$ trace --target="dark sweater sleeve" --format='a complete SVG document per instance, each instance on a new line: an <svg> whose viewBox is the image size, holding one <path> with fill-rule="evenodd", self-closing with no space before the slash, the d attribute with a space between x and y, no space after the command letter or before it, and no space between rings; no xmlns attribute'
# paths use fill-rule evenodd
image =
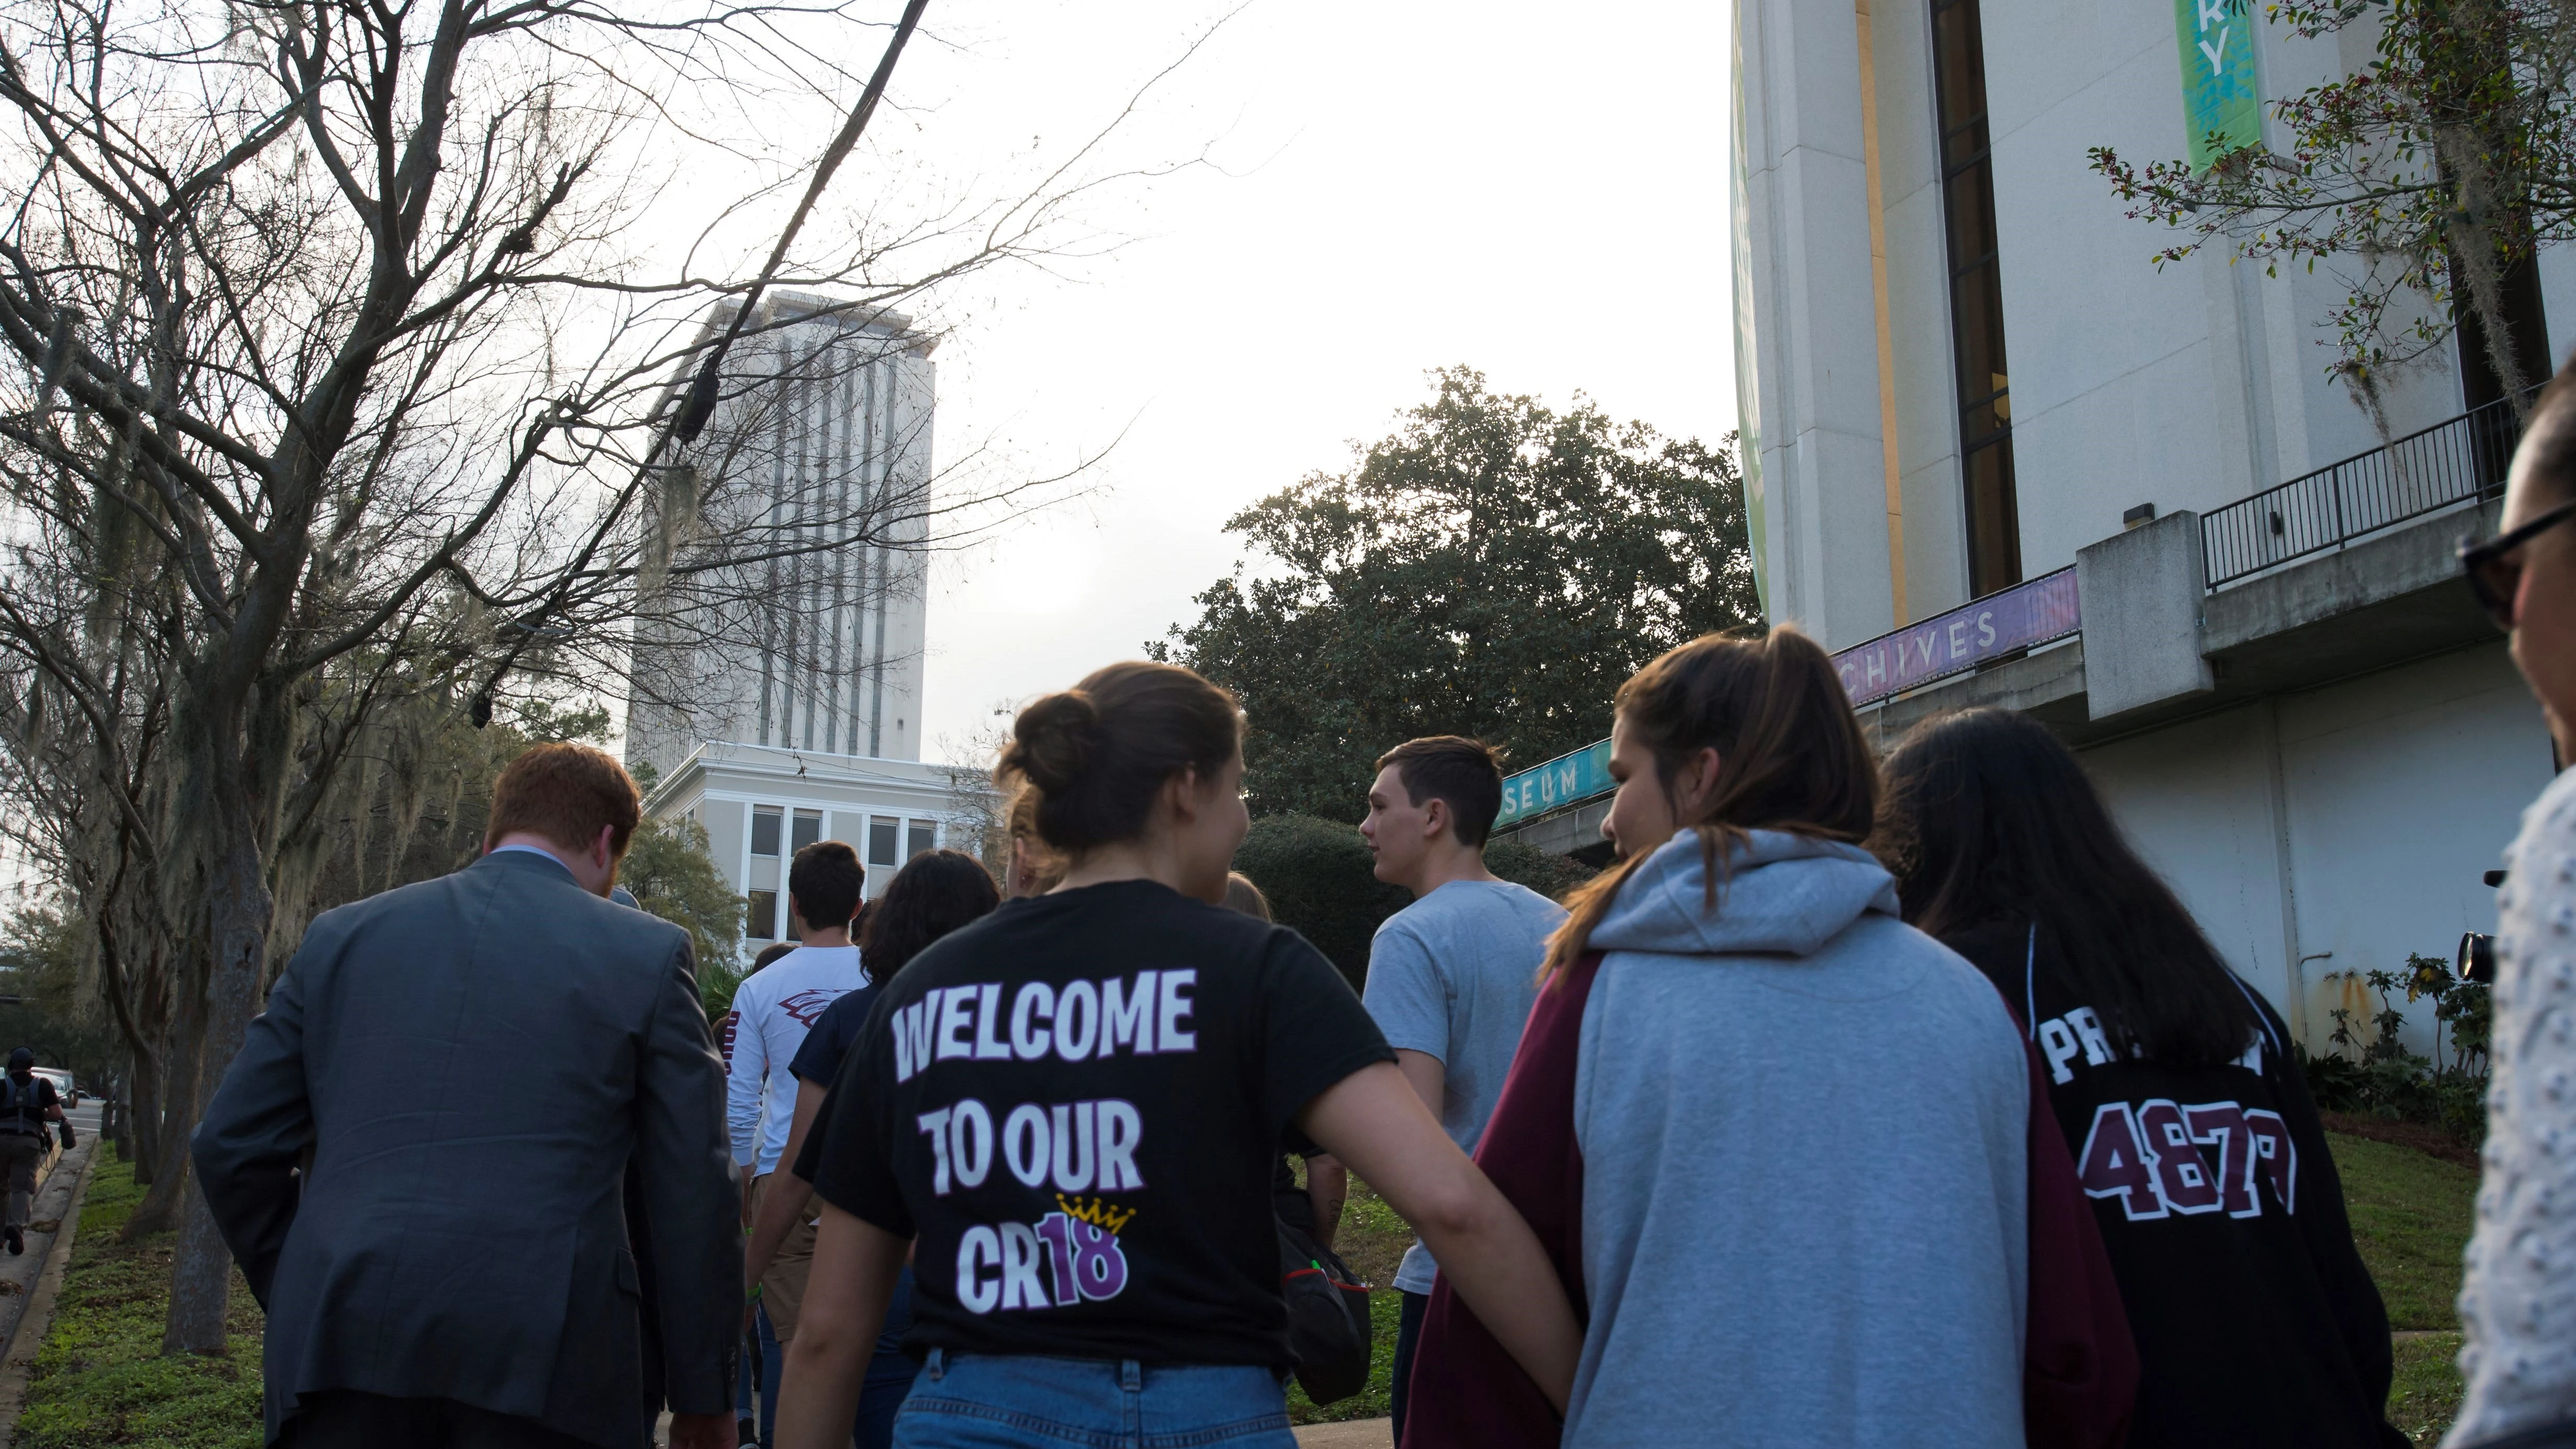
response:
<svg viewBox="0 0 2576 1449"><path fill-rule="evenodd" d="M1592 952L1541 991L1474 1160L1531 1227L1569 1293L1579 1319L1588 1320L1580 1257L1584 1166L1574 1130L1575 1084L1584 1009L1602 958ZM1430 1294L1410 1379L1403 1449L1543 1449L1560 1443L1563 1421L1538 1387L1440 1276Z"/></svg>
<svg viewBox="0 0 2576 1449"><path fill-rule="evenodd" d="M2274 1051L2270 1066L2277 1100L2301 1163L2293 1221L2300 1225L2314 1271L2365 1398L2379 1418L2379 1438L2390 1449L2409 1443L2405 1435L2386 1421L2384 1409L2393 1382L2393 1346L2385 1305L2354 1243L2339 1176L2314 1103L2297 1062ZM2268 1004L2257 1002L2272 1042L2287 1041L2287 1029Z"/></svg>
<svg viewBox="0 0 2576 1449"><path fill-rule="evenodd" d="M2028 1128L2028 1298L2024 1382L2026 1440L2031 1449L2115 1449L2125 1441L2142 1371L2107 1251L2054 1112L2040 1061L2024 1036L2030 1080Z"/></svg>

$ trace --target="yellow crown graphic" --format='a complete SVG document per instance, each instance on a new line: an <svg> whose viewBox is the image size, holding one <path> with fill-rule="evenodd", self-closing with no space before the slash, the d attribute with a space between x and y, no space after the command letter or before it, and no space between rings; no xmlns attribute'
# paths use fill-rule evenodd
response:
<svg viewBox="0 0 2576 1449"><path fill-rule="evenodd" d="M1114 1234L1120 1231L1136 1214L1136 1209L1110 1206L1096 1196L1086 1205L1067 1198L1059 1192L1055 1198L1062 1210L1070 1216L1085 1220Z"/></svg>

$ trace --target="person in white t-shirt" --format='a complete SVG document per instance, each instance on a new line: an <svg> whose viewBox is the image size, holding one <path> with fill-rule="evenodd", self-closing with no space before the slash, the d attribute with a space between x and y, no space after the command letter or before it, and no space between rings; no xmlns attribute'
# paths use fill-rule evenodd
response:
<svg viewBox="0 0 2576 1449"><path fill-rule="evenodd" d="M734 1161L742 1174L753 1212L783 1152L792 1121L798 1083L789 1068L812 1025L833 1001L865 984L858 949L850 942L849 925L858 908L864 876L856 851L842 841L821 841L796 851L789 870L789 912L802 946L742 982L733 1001L734 1029L728 1068L727 1115ZM761 1300L778 1343L792 1342L815 1238L811 1223L800 1223L784 1242L761 1279Z"/></svg>

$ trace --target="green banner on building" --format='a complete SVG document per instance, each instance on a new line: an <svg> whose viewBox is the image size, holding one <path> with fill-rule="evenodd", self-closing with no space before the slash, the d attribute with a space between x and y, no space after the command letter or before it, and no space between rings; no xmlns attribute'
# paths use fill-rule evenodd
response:
<svg viewBox="0 0 2576 1449"><path fill-rule="evenodd" d="M2217 159L2237 149L2260 144L2262 137L2256 42L2260 21L2250 0L2175 0L2182 87L2190 163L2195 171L2206 171Z"/></svg>

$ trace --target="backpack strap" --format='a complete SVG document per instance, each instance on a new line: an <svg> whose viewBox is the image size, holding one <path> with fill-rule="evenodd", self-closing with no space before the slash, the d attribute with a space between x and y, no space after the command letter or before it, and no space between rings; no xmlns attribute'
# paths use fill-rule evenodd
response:
<svg viewBox="0 0 2576 1449"><path fill-rule="evenodd" d="M2025 968L2025 1007L2024 1020L2027 1039L2036 1041L2035 959L2037 922L2034 916L2029 930Z"/></svg>

